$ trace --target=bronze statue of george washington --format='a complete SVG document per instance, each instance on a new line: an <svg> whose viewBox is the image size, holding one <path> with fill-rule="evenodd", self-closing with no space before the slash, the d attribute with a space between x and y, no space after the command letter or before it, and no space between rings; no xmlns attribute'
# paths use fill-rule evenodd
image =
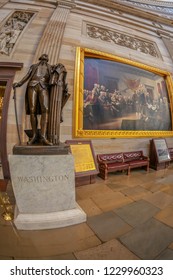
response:
<svg viewBox="0 0 173 280"><path fill-rule="evenodd" d="M48 122L50 127L52 127L51 122L60 122L62 112L63 104L65 104L64 100L65 98L66 102L69 96L67 88L67 84L65 82L66 72L65 67L61 64L56 64L61 66L61 70L63 66L63 73L62 78L61 89L57 86L59 77L58 72L59 67L55 65L51 66L48 62L48 54L42 54L39 59L39 62L36 64L32 64L27 74L23 77L21 81L13 84L13 88L19 87L23 85L28 80L25 97L25 102L26 114L30 116L30 120L32 131L32 136L27 143L28 145L32 145L38 142L38 134L40 138L39 140L42 144L47 145L54 145L52 139L48 139ZM55 95L58 96L60 91L61 93L62 91L60 103L62 105L56 109L60 111L54 114L61 116L55 120L54 116L52 121L49 120L49 114L52 109L49 105L54 106L53 102L49 100L51 100L51 94L53 87L55 92L56 87L56 91ZM40 136L38 133L38 122L37 115L41 115L40 126ZM56 136L59 140L59 130ZM57 76L57 81L52 77ZM57 75L54 75L56 71ZM60 143L58 141L56 144Z"/></svg>

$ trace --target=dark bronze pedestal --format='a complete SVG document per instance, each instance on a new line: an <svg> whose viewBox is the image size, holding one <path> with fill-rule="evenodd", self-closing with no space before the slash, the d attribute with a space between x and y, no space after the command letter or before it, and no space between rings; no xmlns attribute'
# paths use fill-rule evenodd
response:
<svg viewBox="0 0 173 280"><path fill-rule="evenodd" d="M65 155L70 154L69 145L68 145L64 143L60 143L60 145L47 146L41 145L34 145L30 146L26 144L28 143L21 143L20 145L16 144L13 148L13 154L20 155Z"/></svg>

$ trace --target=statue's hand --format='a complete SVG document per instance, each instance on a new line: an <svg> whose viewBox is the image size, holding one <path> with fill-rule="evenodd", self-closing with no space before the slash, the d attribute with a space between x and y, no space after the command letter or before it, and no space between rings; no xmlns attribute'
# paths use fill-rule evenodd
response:
<svg viewBox="0 0 173 280"><path fill-rule="evenodd" d="M14 83L13 85L13 89L17 87L20 87L21 85L21 83Z"/></svg>

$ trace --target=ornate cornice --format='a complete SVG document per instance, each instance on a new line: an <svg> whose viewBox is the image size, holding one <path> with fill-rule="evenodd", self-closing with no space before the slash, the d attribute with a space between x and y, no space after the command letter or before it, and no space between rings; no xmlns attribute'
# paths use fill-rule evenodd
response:
<svg viewBox="0 0 173 280"><path fill-rule="evenodd" d="M172 19L169 19L165 13L161 17L160 15L157 11L153 11L148 9L141 9L140 7L132 5L135 3L134 1L130 6L129 3L131 1L123 0L97 0L85 0L81 1L75 0L76 6L77 8L80 7L82 8L84 5L96 10L99 8L103 9L108 10L111 12L114 11L119 12L124 14L128 14L132 15L136 17L140 17L147 20L172 26L173 24ZM136 1L137 4L137 0Z"/></svg>
<svg viewBox="0 0 173 280"><path fill-rule="evenodd" d="M71 8L75 7L75 0L65 0L67 1L61 0L57 0L56 3L57 1L57 6L65 8Z"/></svg>
<svg viewBox="0 0 173 280"><path fill-rule="evenodd" d="M172 2L154 1L149 1L145 0L145 1L121 0L117 0L116 2L128 4L126 5L130 6L134 6L143 9L147 9L153 12L158 12L160 14L164 14L173 15L173 4Z"/></svg>
<svg viewBox="0 0 173 280"><path fill-rule="evenodd" d="M171 1L167 1L151 0L125 0L130 3L131 2L133 6L134 1L135 2L136 2L140 4L140 3L142 4L146 4L158 6L173 7L173 2ZM115 2L124 2L124 0L112 0Z"/></svg>
<svg viewBox="0 0 173 280"><path fill-rule="evenodd" d="M31 1L29 0L0 0L0 2L5 2L3 3L7 2L26 4L34 6L51 7L56 8L57 6L65 8L73 8L75 5L75 0L33 0L31 4Z"/></svg>
<svg viewBox="0 0 173 280"><path fill-rule="evenodd" d="M57 2L56 4L57 0L32 0L34 1L26 0L10 0L6 2L10 2L20 4L25 4L33 6L47 7L52 8L56 8Z"/></svg>

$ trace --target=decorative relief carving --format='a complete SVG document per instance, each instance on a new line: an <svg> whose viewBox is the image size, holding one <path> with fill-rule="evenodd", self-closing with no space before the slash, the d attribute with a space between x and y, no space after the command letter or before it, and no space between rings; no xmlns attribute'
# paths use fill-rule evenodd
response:
<svg viewBox="0 0 173 280"><path fill-rule="evenodd" d="M134 50L139 51L143 53L148 54L154 57L159 57L158 53L155 47L155 44L151 42L145 41L141 39L122 33L116 31L112 31L104 28L87 24L87 35L92 38L99 39L103 41L109 42L111 43L112 42L118 45L126 47Z"/></svg>
<svg viewBox="0 0 173 280"><path fill-rule="evenodd" d="M12 15L5 23L0 29L0 52L1 54L10 55L19 36L23 30L34 14L34 13L25 12L21 11L17 11L12 14Z"/></svg>

